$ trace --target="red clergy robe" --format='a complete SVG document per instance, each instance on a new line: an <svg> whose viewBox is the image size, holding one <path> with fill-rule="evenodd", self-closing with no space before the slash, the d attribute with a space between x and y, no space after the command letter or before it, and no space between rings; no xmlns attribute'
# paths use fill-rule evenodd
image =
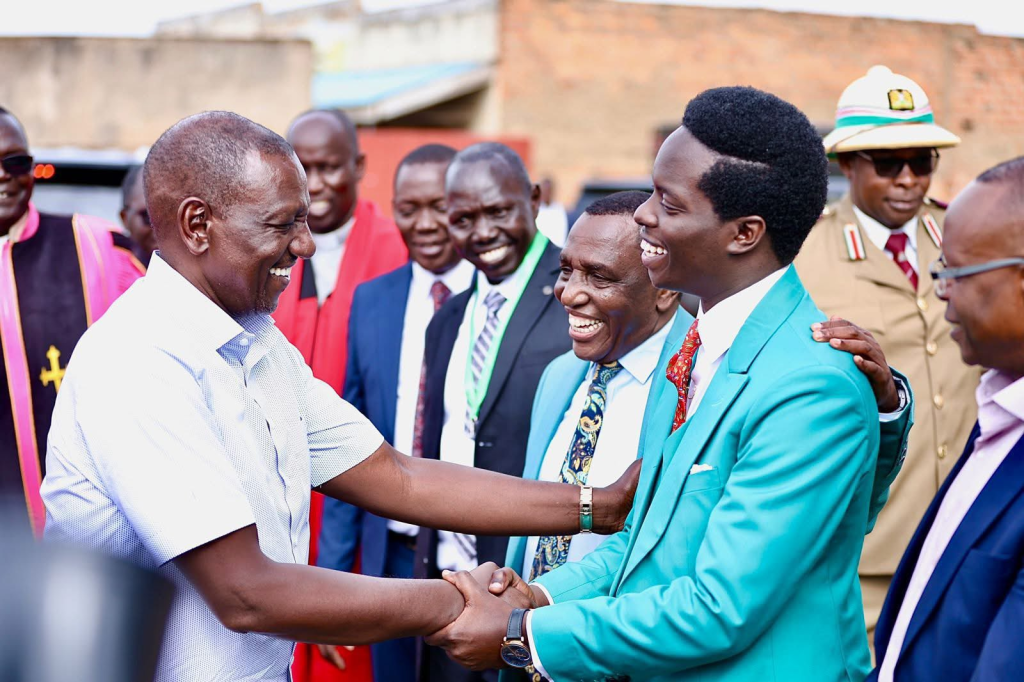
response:
<svg viewBox="0 0 1024 682"><path fill-rule="evenodd" d="M308 262L300 260L293 268L292 283L280 297L278 308L273 315L278 327L290 342L298 348L315 376L329 384L341 395L345 377L349 314L355 288L360 284L399 267L408 260L408 252L394 222L383 215L373 202L360 200L356 205L352 230L347 239L335 287L322 306L318 305L313 272ZM367 682L372 679L368 647L361 647L352 652L344 651L348 669L340 671L321 657L315 646L300 643L296 648L292 671L294 682ZM310 564L315 564L323 501L322 496L314 492L310 503Z"/></svg>
<svg viewBox="0 0 1024 682"><path fill-rule="evenodd" d="M45 471L46 440L53 410L65 368L80 337L145 270L131 251L131 242L112 225L100 219L84 215L64 216L40 214L31 203L25 216L0 246L0 451L0 498L11 498L13 511L25 510L28 523L38 537L42 532L46 516L39 490Z"/></svg>

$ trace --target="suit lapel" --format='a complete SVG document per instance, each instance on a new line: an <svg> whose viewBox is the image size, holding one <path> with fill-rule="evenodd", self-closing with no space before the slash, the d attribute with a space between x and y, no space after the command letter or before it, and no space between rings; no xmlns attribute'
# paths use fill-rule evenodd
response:
<svg viewBox="0 0 1024 682"><path fill-rule="evenodd" d="M916 564L923 542L931 527L946 492L973 450L975 440L980 432L976 423L961 456L927 509L912 538L894 575L889 592L883 606L878 622L876 634L876 647L879 661L883 659L894 623Z"/></svg>
<svg viewBox="0 0 1024 682"><path fill-rule="evenodd" d="M1003 509L1019 496L1024 488L1024 439L1020 439L1013 447L971 506L943 552L927 584L910 622L905 640L904 650L910 645L937 605L967 554L981 536L999 516Z"/></svg>
<svg viewBox="0 0 1024 682"><path fill-rule="evenodd" d="M388 287L383 293L382 299L385 304L383 314L370 316L376 320L377 339L381 362L372 363L380 372L380 385L386 388L384 402L382 406L386 424L391 425L393 438L396 415L396 399L387 398L397 395L405 314L412 277L412 264L406 264L396 273L396 277L388 278Z"/></svg>
<svg viewBox="0 0 1024 682"><path fill-rule="evenodd" d="M677 433L669 434L676 398L675 391L666 391L667 379L662 382L658 418L668 423L655 422L645 445L646 456L662 451L660 465L660 480L651 483L653 488L642 502L650 507L646 509L637 509L634 516L635 538L619 583L627 577L661 539L670 522L693 463L699 459L720 423L749 380L749 368L766 343L789 317L807 293L791 265L781 279L772 288L747 319L709 384L696 411ZM661 445L657 442L658 432L660 428Z"/></svg>
<svg viewBox="0 0 1024 682"><path fill-rule="evenodd" d="M548 381L553 382L539 410L539 420L531 425L531 440L533 437L533 430L543 437L540 443L550 444L580 384L586 379L589 362L577 359L565 371L549 377ZM528 449L524 472L524 477L538 479L547 449L547 446Z"/></svg>
<svg viewBox="0 0 1024 682"><path fill-rule="evenodd" d="M929 273L930 265L940 257L941 249L935 244L925 228L922 218L929 213L926 208L920 212L916 227L917 231L916 241L917 249L917 269L919 282L918 293L921 297L929 298L935 287Z"/></svg>
<svg viewBox="0 0 1024 682"><path fill-rule="evenodd" d="M529 334L542 316L546 307L554 302L551 289L559 266L559 248L548 245L527 285L510 319L501 342L485 397L480 409L478 419L481 424L487 417L508 377L521 349Z"/></svg>
<svg viewBox="0 0 1024 682"><path fill-rule="evenodd" d="M850 196L846 194L836 207L837 218L842 226L853 224L859 232L866 258L857 263L855 270L857 278L873 282L880 285L903 290L913 294L913 286L888 254L881 250L867 237L867 233L857 219ZM838 230L835 237L843 243L840 251L844 260L848 258L844 230ZM919 249L921 243L918 239Z"/></svg>

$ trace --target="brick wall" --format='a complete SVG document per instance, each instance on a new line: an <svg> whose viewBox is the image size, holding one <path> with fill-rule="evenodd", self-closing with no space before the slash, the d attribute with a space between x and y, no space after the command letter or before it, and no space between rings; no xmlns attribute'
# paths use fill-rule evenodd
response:
<svg viewBox="0 0 1024 682"><path fill-rule="evenodd" d="M562 202L574 203L580 182L590 177L648 176L653 158L655 131L661 126L678 124L687 101L705 88L722 85L752 85L775 93L801 107L816 124L831 126L837 99L844 88L878 62L916 80L930 96L938 122L964 138L962 147L945 152L931 194L947 200L980 171L997 162L1024 153L1024 40L982 36L971 26L763 11L620 3L609 0L503 0L498 88L503 132L533 138L533 172L556 176Z"/></svg>

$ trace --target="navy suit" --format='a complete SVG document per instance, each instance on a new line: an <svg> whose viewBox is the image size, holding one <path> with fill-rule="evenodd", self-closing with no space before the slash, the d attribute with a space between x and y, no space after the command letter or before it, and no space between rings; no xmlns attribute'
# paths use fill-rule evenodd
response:
<svg viewBox="0 0 1024 682"><path fill-rule="evenodd" d="M404 318L412 276L412 264L407 264L395 270L364 283L355 290L350 316L348 357L343 397L369 419L389 443L393 442ZM410 549L406 568L395 554L399 551L389 540L387 520L349 504L325 497L317 565L337 570L352 571L358 550L361 561L361 572L366 575L412 578L412 553ZM373 646L373 666L376 682L398 682L415 679L415 640L405 639Z"/></svg>
<svg viewBox="0 0 1024 682"><path fill-rule="evenodd" d="M895 680L992 681L1024 679L1024 657L1021 652L1021 634L1024 628L1024 438L1016 443L968 511L939 560L910 621L894 675ZM883 661L899 610L923 544L946 493L972 451L979 432L976 426L958 463L931 504L902 559L881 612L876 632L875 645L879 664ZM877 680L877 668L868 679Z"/></svg>

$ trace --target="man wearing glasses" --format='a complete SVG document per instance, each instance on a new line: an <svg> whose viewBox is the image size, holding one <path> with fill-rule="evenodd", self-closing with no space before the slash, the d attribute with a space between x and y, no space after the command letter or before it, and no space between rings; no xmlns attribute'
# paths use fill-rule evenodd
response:
<svg viewBox="0 0 1024 682"><path fill-rule="evenodd" d="M1021 676L1020 635L1024 614L1024 316L1024 156L988 169L956 198L950 208L942 259L933 264L930 272L964 362L987 369L977 390L978 421L959 460L927 511L900 564L880 617L875 641L879 667L868 679L874 682L901 680L941 680L949 682L1020 680Z"/></svg>
<svg viewBox="0 0 1024 682"><path fill-rule="evenodd" d="M907 376L916 395L915 422L903 471L892 486L890 499L878 518L874 531L867 536L859 567L869 642L894 572L918 522L956 461L956 454L970 434L976 411L974 395L981 373L962 363L927 268L940 255L944 206L926 197L941 149L958 145L959 137L936 125L928 97L916 82L877 65L843 91L837 107L836 128L824 140L825 147L849 181L849 192L837 203L828 207L795 261L799 276L820 308L828 314L856 320L875 335L890 363Z"/></svg>
<svg viewBox="0 0 1024 682"><path fill-rule="evenodd" d="M129 240L108 223L86 215L58 216L39 213L31 202L34 166L22 124L10 112L0 107L0 341L4 352L0 356L0 491L0 504L10 501L10 513L23 514L36 536L42 533L45 513L39 490L44 473L44 452L54 406L67 363L81 335L145 270L131 252Z"/></svg>

